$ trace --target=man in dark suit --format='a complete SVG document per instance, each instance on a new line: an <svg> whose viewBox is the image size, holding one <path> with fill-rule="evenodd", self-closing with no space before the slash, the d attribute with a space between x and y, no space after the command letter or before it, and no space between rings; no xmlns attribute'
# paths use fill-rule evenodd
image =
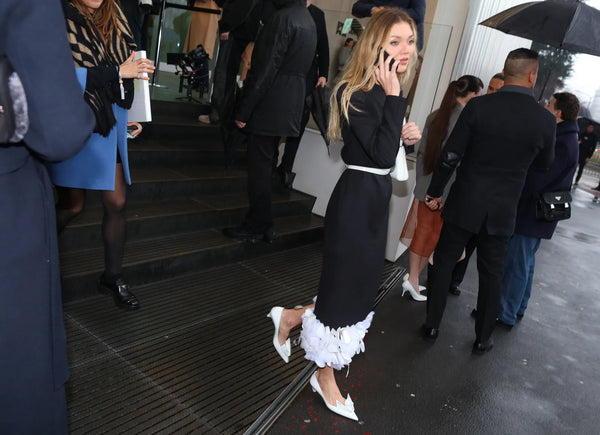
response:
<svg viewBox="0 0 600 435"><path fill-rule="evenodd" d="M358 18L369 17L381 10L384 7L396 7L401 9L408 13L411 18L416 22L418 36L417 43L417 47L419 51L422 50L424 42L424 19L426 8L426 0L357 0L352 9L352 14Z"/></svg>
<svg viewBox="0 0 600 435"><path fill-rule="evenodd" d="M327 83L329 67L329 46L324 13L321 9L312 4L312 0L307 0L307 4L308 10L315 23L316 28L317 44L314 60L307 76L306 83L307 88L299 135L295 137L288 137L286 141L284 154L282 158L281 164L277 167L277 171L283 183L286 187L291 189L293 181L295 176L292 172L293 165L299 145L310 116L310 112L312 105L312 94L315 87L324 87ZM276 166L278 153L276 150L274 163Z"/></svg>
<svg viewBox="0 0 600 435"><path fill-rule="evenodd" d="M548 169L553 162L556 125L555 118L535 101L532 91L537 78L538 66L538 54L531 50L522 48L510 52L504 65L505 85L496 93L471 100L463 110L443 150L425 199L429 207L434 210L442 206L442 190L458 165L456 178L445 203L442 215L444 223L438 244L434 253L432 273L429 279L426 323L422 327L424 338L436 340L446 303L452 271L469 239L477 234L479 286L473 353L483 354L493 347L492 334L500 302L503 262L510 237L514 230L517 205L529 167Z"/></svg>
<svg viewBox="0 0 600 435"><path fill-rule="evenodd" d="M64 384L69 375L62 304L53 191L44 165L45 161L59 161L73 156L83 147L94 126L94 115L84 100L83 91L77 80L61 7L59 1L3 0L0 4L0 54L9 60L22 83L27 103L29 127L21 143L0 143L0 434L66 434L68 430Z"/></svg>
<svg viewBox="0 0 600 435"><path fill-rule="evenodd" d="M316 32L314 22L306 8L306 0L272 0L275 11L258 36L252 56L251 68L244 83L235 116L235 122L237 127L248 133L248 184L249 210L243 223L238 227L224 229L224 234L228 237L253 243L262 240L271 243L275 237L271 209L271 184L272 164L275 147L282 136L293 137L299 135L306 90L306 76L313 61L316 47Z"/></svg>

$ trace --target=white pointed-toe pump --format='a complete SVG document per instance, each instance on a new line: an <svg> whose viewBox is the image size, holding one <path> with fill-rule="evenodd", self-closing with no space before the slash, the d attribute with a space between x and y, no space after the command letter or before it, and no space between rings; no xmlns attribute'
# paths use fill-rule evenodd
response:
<svg viewBox="0 0 600 435"><path fill-rule="evenodd" d="M286 364L289 362L289 358L291 354L291 346L289 337L283 344L279 344L279 339L278 337L280 324L281 320L281 316L283 311L283 307L273 307L267 317L271 318L274 325L275 329L273 340L273 344L276 350Z"/></svg>

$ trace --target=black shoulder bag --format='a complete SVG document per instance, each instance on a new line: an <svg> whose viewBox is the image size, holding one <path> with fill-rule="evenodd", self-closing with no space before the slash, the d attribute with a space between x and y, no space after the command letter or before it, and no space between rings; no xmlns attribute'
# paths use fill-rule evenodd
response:
<svg viewBox="0 0 600 435"><path fill-rule="evenodd" d="M572 200L571 193L568 191L561 191L557 192L548 192L540 195L536 204L536 219L550 222L568 219L571 217L571 208L570 204Z"/></svg>
<svg viewBox="0 0 600 435"><path fill-rule="evenodd" d="M20 142L23 138L28 130L29 122L27 111L27 103L25 93L19 77L13 69L7 57L2 55L0 58L0 143L13 143Z"/></svg>

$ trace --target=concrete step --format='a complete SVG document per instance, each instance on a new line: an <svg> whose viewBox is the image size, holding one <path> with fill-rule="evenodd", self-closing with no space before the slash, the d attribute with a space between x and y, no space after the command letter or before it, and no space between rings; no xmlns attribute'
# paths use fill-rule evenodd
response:
<svg viewBox="0 0 600 435"><path fill-rule="evenodd" d="M240 223L247 212L248 203L247 194L236 194L232 195L197 195L188 199L135 203L127 206L127 237L128 243L162 235L204 230L234 226ZM59 239L60 249L63 253L71 251L97 247L102 245L101 225L103 214L102 208L88 208L67 225ZM309 214L314 202L313 198L298 192L284 191L273 194L273 206L272 211L275 218Z"/></svg>
<svg viewBox="0 0 600 435"><path fill-rule="evenodd" d="M206 230L175 234L170 234L127 243L123 263L123 273L128 282L133 286L234 262L315 242L322 238L323 219L313 215L302 215L275 219L275 228L279 237L271 244L261 242L254 244L249 244L232 240L226 237L216 228ZM102 246L91 249L83 249L61 253L61 273L63 285L63 300L66 302L95 295L97 290L97 280L104 268L104 254Z"/></svg>

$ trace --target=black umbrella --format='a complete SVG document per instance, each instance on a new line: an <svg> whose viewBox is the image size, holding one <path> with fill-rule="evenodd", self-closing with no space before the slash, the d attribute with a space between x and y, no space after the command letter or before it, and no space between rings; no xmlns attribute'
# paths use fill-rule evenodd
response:
<svg viewBox="0 0 600 435"><path fill-rule="evenodd" d="M529 2L510 8L491 17L479 24L496 29L505 33L575 52L600 56L600 11L577 0L569 2L550 0L545 1Z"/></svg>
<svg viewBox="0 0 600 435"><path fill-rule="evenodd" d="M328 86L323 87L319 86L312 91L312 98L311 111L313 118L319 129L329 151L329 140L327 136L327 132L328 128L330 111L330 102L331 90Z"/></svg>

